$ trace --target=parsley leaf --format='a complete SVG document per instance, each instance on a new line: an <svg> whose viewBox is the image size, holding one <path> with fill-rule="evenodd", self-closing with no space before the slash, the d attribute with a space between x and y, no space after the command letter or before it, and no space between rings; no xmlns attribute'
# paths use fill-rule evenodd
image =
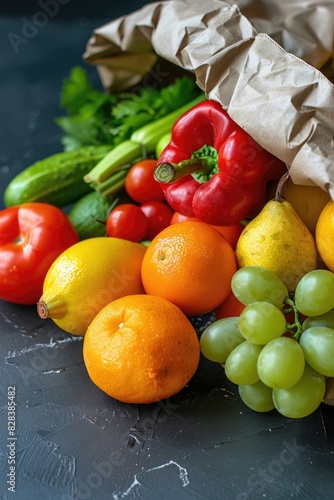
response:
<svg viewBox="0 0 334 500"><path fill-rule="evenodd" d="M148 123L160 118L177 109L199 95L200 90L192 79L185 75L169 85L160 89L144 88L137 93L127 92L111 94L95 89L90 82L86 71L81 67L74 67L71 71L69 77L64 80L61 91L60 106L66 111L66 115L55 118L55 122L63 131L62 143L65 150L73 150L85 145L109 144L114 146L129 138L136 129Z"/></svg>

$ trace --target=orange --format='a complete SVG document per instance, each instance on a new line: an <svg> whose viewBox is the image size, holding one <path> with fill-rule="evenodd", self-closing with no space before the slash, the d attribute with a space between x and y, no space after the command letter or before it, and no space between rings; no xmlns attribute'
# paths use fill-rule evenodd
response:
<svg viewBox="0 0 334 500"><path fill-rule="evenodd" d="M237 316L239 316L243 310L246 306L239 301L232 292L227 299L215 310L215 315L217 320L219 319L232 317Z"/></svg>
<svg viewBox="0 0 334 500"><path fill-rule="evenodd" d="M42 319L50 318L61 328L69 333L77 335L84 335L89 324L97 313L109 302L125 295L144 293L141 277L141 266L146 247L140 244L118 238L106 237L96 237L83 240L73 245L62 253L53 263L49 269L44 281L42 296L37 305L37 310Z"/></svg>
<svg viewBox="0 0 334 500"><path fill-rule="evenodd" d="M334 272L334 201L330 200L325 206L319 215L316 227L315 236L316 243L317 249L321 258L330 271Z"/></svg>
<svg viewBox="0 0 334 500"><path fill-rule="evenodd" d="M208 224L197 221L185 221L168 226L153 239L146 252L143 259L141 273L143 285L146 293L163 297L175 304L188 316L202 315L213 310L227 298L231 291L231 280L233 275L237 270L235 254L231 246L224 237L218 231Z"/></svg>
<svg viewBox="0 0 334 500"><path fill-rule="evenodd" d="M169 397L177 393L190 381L197 369L200 356L199 340L196 331L188 319L177 306L162 298L143 294L137 294L119 298L105 306L92 321L84 338L83 350L84 362L90 378L99 388L110 396L122 402L135 404L150 403Z"/></svg>
<svg viewBox="0 0 334 500"><path fill-rule="evenodd" d="M225 237L234 250L235 248L240 235L244 228L245 227L241 223L237 223L230 226L212 226L216 229ZM193 221L200 220L195 217L191 217L185 216L175 211L170 221L170 225L180 222Z"/></svg>

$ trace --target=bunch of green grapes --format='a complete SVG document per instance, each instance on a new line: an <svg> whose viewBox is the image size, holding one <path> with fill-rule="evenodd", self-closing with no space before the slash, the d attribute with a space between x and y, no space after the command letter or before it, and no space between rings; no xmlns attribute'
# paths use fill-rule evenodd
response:
<svg viewBox="0 0 334 500"><path fill-rule="evenodd" d="M326 389L326 377L334 377L334 273L327 270L316 270L308 273L299 281L294 294L290 297L282 280L272 272L259 266L247 266L238 270L233 277L231 285L233 294L245 307L240 316L220 319L213 322L204 330L200 338L201 352L207 358L224 366L226 377L233 383L237 385L239 394L243 402L254 411L265 412L276 408L281 414L290 418L302 418L316 410L323 400ZM286 320L290 315L293 319L291 324Z"/></svg>

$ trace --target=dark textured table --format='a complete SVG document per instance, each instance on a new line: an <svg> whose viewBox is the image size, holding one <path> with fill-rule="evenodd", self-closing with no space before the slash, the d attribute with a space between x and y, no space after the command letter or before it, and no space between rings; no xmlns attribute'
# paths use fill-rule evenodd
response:
<svg viewBox="0 0 334 500"><path fill-rule="evenodd" d="M301 420L290 420L274 412L263 414L254 413L242 404L233 385L226 380L220 367L202 359L197 373L185 389L175 396L156 404L139 406L123 404L106 396L89 379L82 360L82 339L66 334L51 321L39 319L35 308L0 302L0 386L1 390L0 467L0 498L20 500L113 499L239 499L333 499L334 455L334 408L323 405L312 415ZM61 133L52 119L60 114L59 95L62 80L68 76L71 67L82 63L82 54L93 29L107 21L136 9L145 3L132 1L113 7L113 2L94 1L89 4L75 0L53 0L54 15L37 17L45 2L12 2L0 7L1 59L0 97L1 109L0 184L1 206L4 188L13 176L33 162L60 150ZM8 394L15 394L15 441L9 434ZM95 68L87 67L93 83L100 85ZM199 332L210 318L194 320ZM40 26L34 30L29 24L39 19ZM10 476L10 459L15 465L15 474Z"/></svg>

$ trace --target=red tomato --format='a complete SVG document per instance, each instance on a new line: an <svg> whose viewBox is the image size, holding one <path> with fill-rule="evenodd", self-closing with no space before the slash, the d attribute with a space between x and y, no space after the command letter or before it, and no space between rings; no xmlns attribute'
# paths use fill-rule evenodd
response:
<svg viewBox="0 0 334 500"><path fill-rule="evenodd" d="M235 249L239 238L244 228L244 227L241 223L237 223L230 226L212 226L221 233L226 239L229 242L233 249Z"/></svg>
<svg viewBox="0 0 334 500"><path fill-rule="evenodd" d="M147 202L140 205L140 208L147 218L149 226L147 231L144 237L145 240L151 240L161 231L170 225L170 221L173 214L173 211L166 203L157 201L150 201L152 202Z"/></svg>
<svg viewBox="0 0 334 500"><path fill-rule="evenodd" d="M246 306L239 301L232 292L231 293L227 299L215 310L215 315L217 320L219 319L231 317L235 316L239 316L243 310Z"/></svg>
<svg viewBox="0 0 334 500"><path fill-rule="evenodd" d="M199 220L195 217L186 216L180 213L175 211L172 216L170 223L170 224L174 224L180 222L189 221L194 221Z"/></svg>
<svg viewBox="0 0 334 500"><path fill-rule="evenodd" d="M134 164L129 170L126 176L125 183L125 189L127 193L132 199L138 203L143 203L149 201L164 201L165 199L164 195L159 183L154 178L153 173L157 165L157 159L145 159Z"/></svg>
<svg viewBox="0 0 334 500"><path fill-rule="evenodd" d="M79 237L66 215L61 209L49 204L37 202L32 202L4 209L0 213L0 299L19 304L30 305L36 303L42 295L44 279L47 272L53 261L66 249L79 241Z"/></svg>
<svg viewBox="0 0 334 500"><path fill-rule="evenodd" d="M108 216L106 223L106 232L109 237L115 237L137 242L143 239L148 229L149 224L145 215L137 205L130 203L125 203L118 206L112 210Z"/></svg>

